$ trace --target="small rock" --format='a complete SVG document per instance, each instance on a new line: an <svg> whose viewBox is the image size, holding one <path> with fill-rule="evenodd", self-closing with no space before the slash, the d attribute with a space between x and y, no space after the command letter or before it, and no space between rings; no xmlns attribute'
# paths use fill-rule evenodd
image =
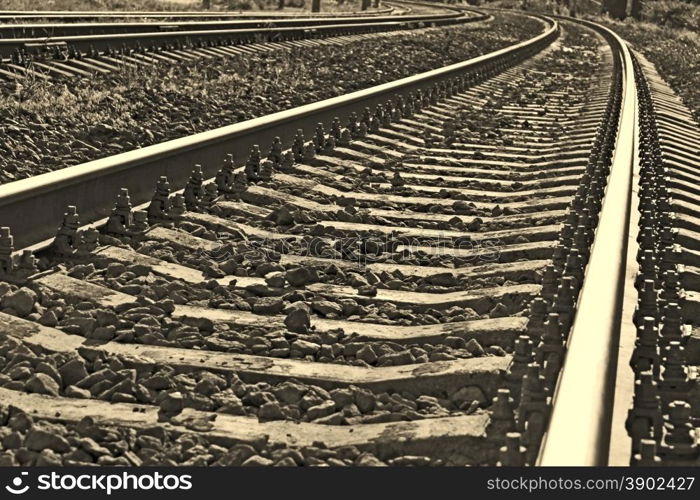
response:
<svg viewBox="0 0 700 500"><path fill-rule="evenodd" d="M486 403L486 397L481 389L476 386L465 386L454 393L450 398L459 408L466 404L470 405L473 401L477 401L480 406Z"/></svg>
<svg viewBox="0 0 700 500"><path fill-rule="evenodd" d="M474 339L470 339L467 343L465 347L473 356L483 356L485 353L482 347L479 342Z"/></svg>
<svg viewBox="0 0 700 500"><path fill-rule="evenodd" d="M38 320L39 324L49 327L54 327L57 325L58 321L56 314L53 310L47 308L42 314Z"/></svg>
<svg viewBox="0 0 700 500"><path fill-rule="evenodd" d="M360 359L371 365L377 361L377 356L374 350L371 345L366 345L356 353L356 358Z"/></svg>
<svg viewBox="0 0 700 500"><path fill-rule="evenodd" d="M181 392L172 392L174 393L167 394L161 402L160 405L160 409L164 412L168 414L175 414L179 413L183 410L184 406L184 398Z"/></svg>
<svg viewBox="0 0 700 500"><path fill-rule="evenodd" d="M275 462L274 466L279 467L296 467L297 465L293 458L287 456Z"/></svg>
<svg viewBox="0 0 700 500"><path fill-rule="evenodd" d="M290 382L286 382L272 389L273 393L278 400L285 404L296 404L304 395L309 390L304 386Z"/></svg>
<svg viewBox="0 0 700 500"><path fill-rule="evenodd" d="M337 408L342 408L346 406L354 403L354 397L353 393L350 389L344 388L338 388L340 389L335 389L330 392L331 397L335 403Z"/></svg>
<svg viewBox="0 0 700 500"><path fill-rule="evenodd" d="M106 448L100 445L95 441L91 438L85 437L78 441L78 445L85 451L91 455L96 458L106 455L111 455L110 451Z"/></svg>
<svg viewBox="0 0 700 500"><path fill-rule="evenodd" d="M305 334L309 332L311 321L310 315L308 309L302 308L295 308L290 312L289 312L284 321L285 325L291 332Z"/></svg>
<svg viewBox="0 0 700 500"><path fill-rule="evenodd" d="M267 458L262 457L258 455L254 455L246 460L240 465L245 466L268 466L273 465L273 461Z"/></svg>
<svg viewBox="0 0 700 500"><path fill-rule="evenodd" d="M58 370L62 378L65 385L72 385L88 376L85 364L81 359L73 359L61 366Z"/></svg>
<svg viewBox="0 0 700 500"><path fill-rule="evenodd" d="M313 278L311 273L308 269L303 267L299 267L290 270L285 273L285 278L287 282L294 287L302 287L311 282Z"/></svg>
<svg viewBox="0 0 700 500"><path fill-rule="evenodd" d="M87 337L91 339L106 341L112 340L116 334L116 328L112 325L101 327L95 328Z"/></svg>
<svg viewBox="0 0 700 500"><path fill-rule="evenodd" d="M278 402L269 402L264 404L259 408L258 415L260 421L279 420L284 419L284 415L280 406Z"/></svg>
<svg viewBox="0 0 700 500"><path fill-rule="evenodd" d="M412 456L406 455L389 460L389 465L396 466L429 466L431 462L430 458L425 456Z"/></svg>
<svg viewBox="0 0 700 500"><path fill-rule="evenodd" d="M16 312L20 317L24 317L31 313L37 298L36 294L33 290L23 287L12 293L5 294L2 298L0 304L2 308L10 308Z"/></svg>
<svg viewBox="0 0 700 500"><path fill-rule="evenodd" d="M52 427L46 427L34 426L28 431L23 445L30 450L40 452L45 449L49 449L60 453L64 453L70 451L70 444L65 438L58 434L57 430Z"/></svg>
<svg viewBox="0 0 700 500"><path fill-rule="evenodd" d="M509 314L508 308L503 304L499 302L496 306L493 307L489 313L490 318L499 318L508 316Z"/></svg>
<svg viewBox="0 0 700 500"><path fill-rule="evenodd" d="M315 312L324 316L327 316L332 314L338 316L342 315L343 309L341 306L333 302L324 300L321 300L312 302L311 307Z"/></svg>
<svg viewBox="0 0 700 500"><path fill-rule="evenodd" d="M364 467L382 467L387 465L373 455L369 453L363 453L355 460L354 465Z"/></svg>
<svg viewBox="0 0 700 500"><path fill-rule="evenodd" d="M252 307L253 311L257 314L262 314L271 315L280 314L284 307L284 303L282 299L275 297L262 297L255 302Z"/></svg>
<svg viewBox="0 0 700 500"><path fill-rule="evenodd" d="M85 389L81 389L73 385L69 385L65 390L64 393L65 396L80 399L90 399L92 396L89 390Z"/></svg>
<svg viewBox="0 0 700 500"><path fill-rule="evenodd" d="M307 411L307 416L310 421L333 414L335 411L335 401L330 400L311 407Z"/></svg>
<svg viewBox="0 0 700 500"><path fill-rule="evenodd" d="M58 396L60 388L57 382L50 376L44 373L37 373L30 377L25 384L25 388L28 392L49 395Z"/></svg>
<svg viewBox="0 0 700 500"><path fill-rule="evenodd" d="M320 345L315 343L310 342L299 339L295 341L291 344L291 353L292 357L302 357L308 355L314 355L320 350Z"/></svg>
<svg viewBox="0 0 700 500"><path fill-rule="evenodd" d="M45 449L37 456L36 461L34 465L40 467L47 467L45 466L54 467L63 465L62 462L61 457L53 451L49 449Z"/></svg>
<svg viewBox="0 0 700 500"><path fill-rule="evenodd" d="M364 414L366 414L373 411L376 405L376 399L375 395L371 392L367 390L361 389L357 389L354 396L355 398L355 403L360 411Z"/></svg>

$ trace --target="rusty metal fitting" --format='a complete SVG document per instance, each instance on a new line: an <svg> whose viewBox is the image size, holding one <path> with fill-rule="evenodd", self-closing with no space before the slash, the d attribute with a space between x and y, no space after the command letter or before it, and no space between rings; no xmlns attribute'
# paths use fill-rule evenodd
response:
<svg viewBox="0 0 700 500"><path fill-rule="evenodd" d="M352 112L349 117L347 126L345 127L349 130L353 137L357 137L357 129L358 129L360 125L357 120L357 113L353 112Z"/></svg>
<svg viewBox="0 0 700 500"><path fill-rule="evenodd" d="M659 448L659 455L664 459L664 463L670 465L696 465L697 460L700 455L700 449L697 442L695 426L691 422L691 407L686 401L675 401L669 404L668 411L668 419L664 425L662 442Z"/></svg>
<svg viewBox="0 0 700 500"><path fill-rule="evenodd" d="M682 256L683 252L679 244L675 244L664 248L660 251L661 255L658 262L659 268L663 271L672 269L676 269L676 266L682 263Z"/></svg>
<svg viewBox="0 0 700 500"><path fill-rule="evenodd" d="M676 271L672 269L662 272L662 288L659 294L659 302L662 307L667 303L676 303L680 301L680 297L679 293L681 292L679 275Z"/></svg>
<svg viewBox="0 0 700 500"><path fill-rule="evenodd" d="M121 188L114 207L107 223L107 232L109 233L121 235L130 235L133 230L133 212L128 189L124 188Z"/></svg>
<svg viewBox="0 0 700 500"><path fill-rule="evenodd" d="M368 126L363 122L362 122L358 124L357 132L357 136L358 138L362 138L367 136L369 132Z"/></svg>
<svg viewBox="0 0 700 500"><path fill-rule="evenodd" d="M337 117L334 117L331 123L330 130L330 135L334 137L336 140L340 139L341 132L342 130L342 126L339 117L335 116Z"/></svg>
<svg viewBox="0 0 700 500"><path fill-rule="evenodd" d="M544 269L542 280L542 287L541 294L544 299L550 303L552 302L557 289L558 283L558 274L553 264L548 264Z"/></svg>
<svg viewBox="0 0 700 500"><path fill-rule="evenodd" d="M638 235L637 240L641 249L655 249L656 247L654 232L651 226L641 226L641 228Z"/></svg>
<svg viewBox="0 0 700 500"><path fill-rule="evenodd" d="M404 111L403 112L403 107L396 106L392 111L391 117L391 121L396 122L398 122L402 120ZM385 127L386 126L390 125L387 123L385 123Z"/></svg>
<svg viewBox="0 0 700 500"><path fill-rule="evenodd" d="M661 459L657 455L657 446L655 441L651 439L642 439L640 443L639 452L638 454L634 454L631 463L634 466L643 466L647 467L654 466L661 466Z"/></svg>
<svg viewBox="0 0 700 500"><path fill-rule="evenodd" d="M655 321L659 319L659 314L655 284L653 280L644 280L639 295L638 305L637 306L634 315L634 323L638 326L642 323L642 319L646 317L652 317Z"/></svg>
<svg viewBox="0 0 700 500"><path fill-rule="evenodd" d="M132 235L141 235L146 232L149 228L148 217L146 212L142 211L134 211L133 214L133 224L131 229Z"/></svg>
<svg viewBox="0 0 700 500"><path fill-rule="evenodd" d="M662 428L663 422L657 385L651 372L643 372L635 383L633 402L633 408L629 410L625 426L632 440L632 452L635 453L639 452L641 439L652 439L656 441L660 440L662 436Z"/></svg>
<svg viewBox="0 0 700 500"><path fill-rule="evenodd" d="M249 156L244 167L247 178L249 182L256 182L260 180L260 171L261 155L260 150L258 145L254 145L251 149Z"/></svg>
<svg viewBox="0 0 700 500"><path fill-rule="evenodd" d="M667 347L662 351L662 370L658 385L662 402L664 408L666 408L670 402L677 400L688 400L689 395L692 388L685 357L684 349L678 341L671 341Z"/></svg>
<svg viewBox="0 0 700 500"><path fill-rule="evenodd" d="M544 324L544 330L541 341L537 347L535 355L535 362L539 363L542 368L542 374L544 379L545 387L549 391L553 390L555 384L562 365L565 351L564 340L558 314L554 313L550 313Z"/></svg>
<svg viewBox="0 0 700 500"><path fill-rule="evenodd" d="M293 152L295 162L302 162L304 158L304 153L305 143L304 134L302 129L298 129L293 141L291 148L292 154Z"/></svg>
<svg viewBox="0 0 700 500"><path fill-rule="evenodd" d="M682 323L682 309L678 303L671 302L664 305L660 331L660 335L659 344L662 349L669 345L671 342L676 341L684 345L689 337L689 333L684 332L684 327Z"/></svg>
<svg viewBox="0 0 700 500"><path fill-rule="evenodd" d="M325 154L331 154L334 150L336 147L336 140L334 136L330 135L326 138L326 140L323 146L322 153Z"/></svg>
<svg viewBox="0 0 700 500"><path fill-rule="evenodd" d="M675 241L676 235L679 231L677 229L673 229L669 226L665 226L661 228L659 235L659 243L662 248L665 247L674 245Z"/></svg>
<svg viewBox="0 0 700 500"><path fill-rule="evenodd" d="M543 332L545 317L547 313L547 301L542 297L535 297L530 305L530 312L527 327L527 335L534 343L540 339Z"/></svg>
<svg viewBox="0 0 700 500"><path fill-rule="evenodd" d="M656 263L656 259L652 250L641 250L641 255L638 260L639 262L639 271L635 283L636 287L640 288L645 280L650 280L654 281L656 287L659 284L657 276L658 270Z"/></svg>
<svg viewBox="0 0 700 500"><path fill-rule="evenodd" d="M507 433L514 431L516 427L515 416L515 403L508 388L499 388L497 394L493 399L491 409L491 419L487 428L487 437L492 440L498 441L502 441Z"/></svg>
<svg viewBox="0 0 700 500"><path fill-rule="evenodd" d="M517 429L523 434L523 443L527 449L527 461L532 464L536 457L541 439L545 431L548 419L549 410L547 400L544 377L540 375L540 365L536 363L530 363L523 378L521 395L517 413Z"/></svg>
<svg viewBox="0 0 700 500"><path fill-rule="evenodd" d="M57 253L63 256L70 256L74 254L80 246L82 238L78 230L80 225L79 218L76 207L71 205L67 207L67 211L64 213L61 226L59 226L56 237L54 241L54 248Z"/></svg>
<svg viewBox="0 0 700 500"><path fill-rule="evenodd" d="M215 177L215 181L218 189L221 193L229 193L232 191L232 187L234 175L234 169L235 171L233 156L232 154L227 154L224 159L222 167L217 173Z"/></svg>
<svg viewBox="0 0 700 500"><path fill-rule="evenodd" d="M560 272L563 271L566 259L568 253L568 249L563 243L559 242L553 251L552 258L552 262L558 273L562 273Z"/></svg>
<svg viewBox="0 0 700 500"><path fill-rule="evenodd" d="M563 276L559 285L554 299L552 308L553 312L558 313L562 331L566 337L573 321L574 307L577 293L573 285L573 278L569 276Z"/></svg>
<svg viewBox="0 0 700 500"><path fill-rule="evenodd" d="M505 445L499 449L499 460L497 464L499 466L510 466L521 467L526 465L527 448L521 445L522 437L521 433L517 432L510 432L506 434L505 441Z"/></svg>
<svg viewBox="0 0 700 500"><path fill-rule="evenodd" d="M192 173L184 189L184 195L185 205L188 210L195 211L198 209L201 198L203 194L203 173L201 164L195 165Z"/></svg>
<svg viewBox="0 0 700 500"><path fill-rule="evenodd" d="M309 141L304 145L304 149L303 160L304 162L308 162L314 159L316 155L316 145L314 141Z"/></svg>
<svg viewBox="0 0 700 500"><path fill-rule="evenodd" d="M166 176L161 176L157 182L154 194L148 208L147 212L149 223L154 224L170 220L170 211L171 207L170 198L170 185Z"/></svg>
<svg viewBox="0 0 700 500"><path fill-rule="evenodd" d="M275 136L272 141L267 157L268 160L272 161L275 166L279 165L282 162L283 148L281 140L279 136Z"/></svg>
<svg viewBox="0 0 700 500"><path fill-rule="evenodd" d="M15 266L12 255L14 251L14 240L9 227L0 227L0 274L10 274L14 272Z"/></svg>
<svg viewBox="0 0 700 500"><path fill-rule="evenodd" d="M580 258L582 271L584 269L588 262L590 254L591 239L593 235L593 231L582 225L577 226L574 236L572 248L576 248Z"/></svg>
<svg viewBox="0 0 700 500"><path fill-rule="evenodd" d="M325 144L326 140L326 136L323 123L319 122L316 127L315 132L313 139L314 143L316 147L316 152L321 152Z"/></svg>
<svg viewBox="0 0 700 500"><path fill-rule="evenodd" d="M570 276L574 278L574 289L579 290L583 283L584 269L585 265L583 260L577 247L574 245L569 252L566 261L564 272L565 275Z"/></svg>
<svg viewBox="0 0 700 500"><path fill-rule="evenodd" d="M527 367L534 359L533 352L533 342L525 335L521 335L514 341L514 349L511 363L506 374L506 379L510 382L512 387L519 387L520 382L526 371ZM512 391L513 397L519 399L520 392Z"/></svg>
<svg viewBox="0 0 700 500"><path fill-rule="evenodd" d="M341 132L341 135L337 142L338 145L346 147L350 145L352 142L353 137L351 132L348 128L343 128Z"/></svg>
<svg viewBox="0 0 700 500"><path fill-rule="evenodd" d="M656 320L652 317L644 317L637 329L637 338L635 342L635 347L630 361L630 365L637 374L651 371L656 381L660 373L660 356L658 344L658 330L656 326Z"/></svg>
<svg viewBox="0 0 700 500"><path fill-rule="evenodd" d="M203 186L204 190L203 195L201 201L201 207L209 211L215 204L219 196L218 188L215 183L210 182Z"/></svg>

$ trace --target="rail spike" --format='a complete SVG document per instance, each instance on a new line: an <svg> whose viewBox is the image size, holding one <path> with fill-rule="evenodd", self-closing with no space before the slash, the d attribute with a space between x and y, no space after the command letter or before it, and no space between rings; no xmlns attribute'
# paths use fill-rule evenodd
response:
<svg viewBox="0 0 700 500"><path fill-rule="evenodd" d="M33 254L30 250L24 250L19 255L14 253L14 241L9 227L0 227L0 281L3 281L16 284L21 284L25 283L27 279L38 272L37 261Z"/></svg>
<svg viewBox="0 0 700 500"><path fill-rule="evenodd" d="M153 198L148 208L148 220L151 224L162 223L166 224L172 222L172 217L170 213L171 209L170 190L170 185L166 176L161 176L157 182Z"/></svg>

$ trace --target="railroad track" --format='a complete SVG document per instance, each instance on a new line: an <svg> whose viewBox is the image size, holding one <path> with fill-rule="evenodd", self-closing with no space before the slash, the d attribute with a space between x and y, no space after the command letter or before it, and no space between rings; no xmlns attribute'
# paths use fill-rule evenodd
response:
<svg viewBox="0 0 700 500"><path fill-rule="evenodd" d="M131 33L148 33L162 31L196 31L214 29L218 30L229 29L264 28L272 26L287 27L297 27L301 26L310 27L318 25L323 26L338 24L348 24L366 21L368 17L372 22L393 21L399 16L394 15L370 16L331 16L327 15L323 17L297 17L277 19L269 18L214 20L187 19L179 22L147 21L139 22L128 22L40 23L4 24L0 26L0 37L4 39L16 38L20 39L34 38ZM426 18L422 16L410 15L400 15L405 21L419 21L442 17L438 16Z"/></svg>
<svg viewBox="0 0 700 500"><path fill-rule="evenodd" d="M132 19L137 21L150 20L178 21L195 19L203 20L280 19L313 17L313 18L353 16L360 14L366 16L407 13L411 11L411 7L395 6L385 2L385 7L374 9L370 11L348 12L325 12L313 13L309 12L301 13L290 11L262 11L246 13L242 12L216 11L41 11L8 11L0 10L0 22L13 23L20 21L27 21L31 22L51 20L63 23L90 22L99 22L110 20Z"/></svg>
<svg viewBox="0 0 700 500"><path fill-rule="evenodd" d="M385 16L349 17L261 20L191 21L177 23L106 23L35 25L9 24L0 26L0 77L11 80L40 79L90 78L97 74L106 74L126 67L135 68L156 64L177 64L198 59L210 59L287 48L302 48L319 44L340 44L377 33L400 32L424 27L476 22L487 20L489 16L480 12L445 9L444 13Z"/></svg>
<svg viewBox="0 0 700 500"><path fill-rule="evenodd" d="M542 18L544 31L535 38L485 56L384 85L208 132L0 186L0 256L5 284L0 284L0 351L4 465L144 465L501 465L687 464L696 462L697 337L686 324L697 320L697 198L692 180L697 162L698 127L644 62L638 64L621 39L595 24Z"/></svg>

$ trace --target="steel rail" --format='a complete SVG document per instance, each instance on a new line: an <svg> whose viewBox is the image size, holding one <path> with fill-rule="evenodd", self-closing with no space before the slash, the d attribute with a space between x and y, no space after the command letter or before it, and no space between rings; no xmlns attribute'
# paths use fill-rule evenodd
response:
<svg viewBox="0 0 700 500"><path fill-rule="evenodd" d="M621 326L632 196L632 186L635 152L638 145L635 141L637 125L637 95L631 55L624 41L612 31L596 23L571 19L600 31L612 44L615 55L620 58L623 90L618 130L610 172L592 248L567 346L567 352L553 399L553 408L548 429L543 439L538 465L547 466L598 466L607 464L610 440L619 334Z"/></svg>
<svg viewBox="0 0 700 500"><path fill-rule="evenodd" d="M38 50L50 44L64 44L77 50L84 51L95 50L100 51L120 47L134 48L156 44L165 44L192 41L208 41L249 42L267 40L283 41L291 39L308 38L312 36L324 36L404 29L416 26L424 22L431 25L441 25L476 22L485 19L488 15L476 16L465 16L461 13L457 12L436 17L431 17L428 21L395 19L389 21L305 26L237 29L225 30L215 29L195 31L166 31L142 33L119 33L95 35L66 36L54 37L0 39L0 57L9 57L17 51L33 47Z"/></svg>
<svg viewBox="0 0 700 500"><path fill-rule="evenodd" d="M557 22L541 16L529 15L545 24L545 31L530 39L466 61L348 94L201 133L131 151L6 184L0 186L0 226L11 226L17 248L30 247L52 238L67 205L77 205L83 224L101 220L110 213L117 188L127 187L134 205L143 203L151 199L156 181L160 176L167 176L174 189L183 188L191 172L193 164L202 164L205 176L211 177L217 172L225 154L233 152L247 153L253 145L267 146L276 137L280 137L284 145L291 144L294 132L299 128L312 132L320 121L329 124L336 117L345 120L354 112L386 102L399 96L407 98L413 93L466 74L477 75L497 63L503 65L534 53L550 43L558 36L559 27Z"/></svg>
<svg viewBox="0 0 700 500"><path fill-rule="evenodd" d="M0 21L23 19L51 19L80 20L95 19L128 18L140 19L144 18L163 19L185 19L189 18L212 19L283 19L301 17L330 17L355 16L362 12L362 16L368 16L383 15L393 11L393 6L372 11L334 12L323 12L319 13L303 12L277 12L273 14L268 11L255 12L205 11L78 11L38 11L0 10Z"/></svg>
<svg viewBox="0 0 700 500"><path fill-rule="evenodd" d="M33 38L98 35L133 33L156 33L164 30L193 31L216 30L312 26L324 26L340 24L368 24L397 21L414 22L429 22L442 19L447 15L457 16L455 14L439 14L376 16L347 16L315 18L305 17L297 17L289 19L220 20L208 21L152 22L67 23L7 24L0 25L0 39Z"/></svg>

